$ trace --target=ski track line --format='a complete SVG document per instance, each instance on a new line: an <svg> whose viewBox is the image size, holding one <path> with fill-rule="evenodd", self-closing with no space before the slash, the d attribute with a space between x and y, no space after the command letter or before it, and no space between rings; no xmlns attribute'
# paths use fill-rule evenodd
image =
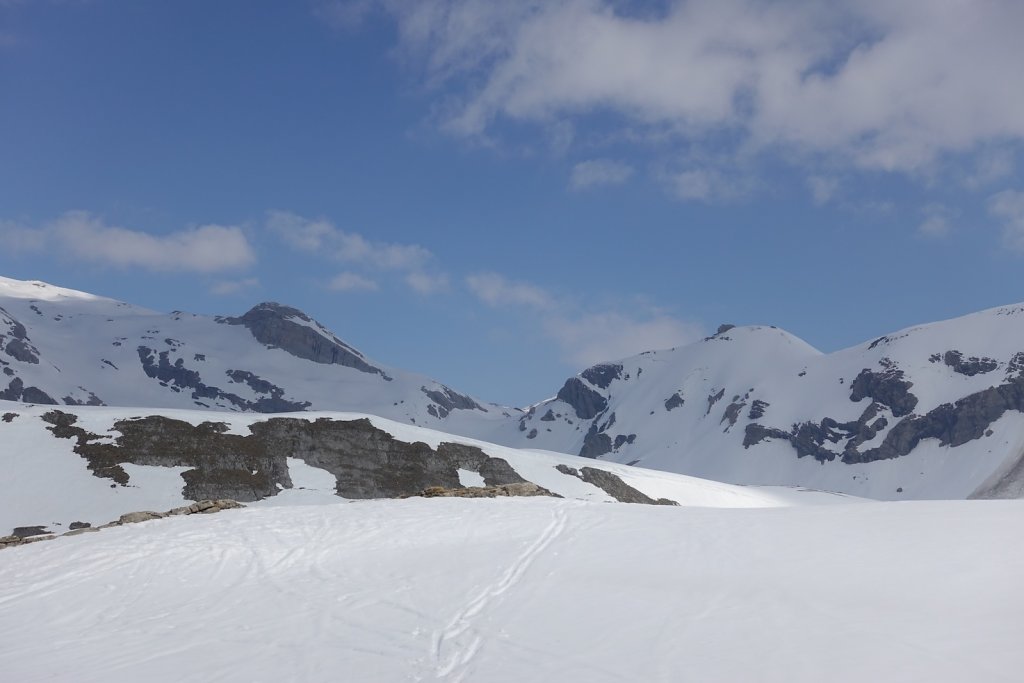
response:
<svg viewBox="0 0 1024 683"><path fill-rule="evenodd" d="M465 668L475 657L483 642L483 637L474 632L468 640L462 636L473 629L475 620L492 602L520 582L530 565L549 545L565 531L568 516L565 508L559 507L553 512L552 519L533 543L516 558L496 582L487 587L478 595L470 601L452 618L444 629L434 633L432 640L432 657L435 663L435 673L438 680L447 680L457 683L463 680Z"/></svg>

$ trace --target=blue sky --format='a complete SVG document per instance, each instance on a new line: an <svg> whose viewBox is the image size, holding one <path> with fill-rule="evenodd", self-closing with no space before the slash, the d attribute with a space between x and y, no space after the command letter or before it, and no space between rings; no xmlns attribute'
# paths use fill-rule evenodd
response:
<svg viewBox="0 0 1024 683"><path fill-rule="evenodd" d="M1016 2L814 2L750 0L626 3L573 0L513 3L460 0L133 2L126 0L0 0L0 273L91 291L161 310L238 314L260 300L277 300L302 308L379 362L418 371L486 399L522 405L554 394L564 377L595 361L692 341L724 322L777 324L827 352L909 325L1024 299L1024 179L1019 169L1024 131L1024 89L1018 88L1024 6Z"/></svg>

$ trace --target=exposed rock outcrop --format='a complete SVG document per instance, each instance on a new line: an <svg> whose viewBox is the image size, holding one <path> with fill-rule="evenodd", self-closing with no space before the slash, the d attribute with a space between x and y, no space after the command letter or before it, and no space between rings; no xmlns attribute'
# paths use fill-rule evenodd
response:
<svg viewBox="0 0 1024 683"><path fill-rule="evenodd" d="M613 380L621 378L623 369L623 366L619 364L599 364L586 369L581 373L581 377L594 386L604 389L608 388Z"/></svg>
<svg viewBox="0 0 1024 683"><path fill-rule="evenodd" d="M582 420L590 420L605 410L608 404L606 399L602 394L587 386L578 376L568 379L558 393L556 398L562 400L573 408L578 418Z"/></svg>
<svg viewBox="0 0 1024 683"><path fill-rule="evenodd" d="M826 417L819 424L809 423L796 424L791 431L766 427L756 423L747 425L743 446L749 447L766 439L784 439L791 443L800 457L809 455L822 462L841 457L844 463L862 463L895 458L909 454L923 439L936 438L942 446L960 446L984 436L992 424L1010 410L1024 412L1024 378L1018 378L1006 383L969 395L951 404L943 404L922 415L909 415L895 424L878 446L864 450L859 448L889 425L884 417L875 418L880 408L880 404L872 402L857 421L841 423ZM826 444L836 444L846 441L842 449L831 450ZM897 397L902 390L896 389Z"/></svg>
<svg viewBox="0 0 1024 683"><path fill-rule="evenodd" d="M269 394L254 401L245 399L234 393L225 391L221 388L204 383L200 373L187 367L183 358L178 358L171 364L169 351L165 350L158 353L145 346L138 346L137 351L145 374L176 391L191 390L191 397L197 402L201 399L217 399L226 401L244 411L268 413L301 411L310 406L309 401L299 402L283 399L284 390L247 371L228 370L227 374L231 381L245 383L257 393Z"/></svg>
<svg viewBox="0 0 1024 683"><path fill-rule="evenodd" d="M944 353L942 359L945 365L953 369L954 372L967 376L973 376L994 371L998 368L998 363L995 359L984 357L970 357L965 359L960 351L952 350Z"/></svg>
<svg viewBox="0 0 1024 683"><path fill-rule="evenodd" d="M561 497L544 488L529 482L505 484L495 486L450 488L442 486L432 486L424 489L416 495L429 498L440 497L483 498L508 497L531 497L538 496Z"/></svg>
<svg viewBox="0 0 1024 683"><path fill-rule="evenodd" d="M5 309L0 308L0 347L6 355L20 362L35 365L39 363L39 351L29 340L25 326L8 313Z"/></svg>
<svg viewBox="0 0 1024 683"><path fill-rule="evenodd" d="M249 435L229 434L224 423L205 422L198 425L161 416L116 421L112 428L122 434L112 443L102 443L100 437L76 426L77 416L53 410L43 417L56 437L76 439L75 452L86 459L91 472L125 486L130 479L122 464L191 467L181 475L185 483L183 494L188 499L225 498L248 501L276 495L280 487L292 487L286 458L296 458L335 475L337 494L347 498L380 498L414 494L431 485L460 488L458 469L477 471L488 486L525 482L504 459L488 456L479 448L456 443L443 443L435 450L421 442L408 443L397 440L365 419L342 421L322 418L315 421L287 418L274 418L252 424Z"/></svg>
<svg viewBox="0 0 1024 683"><path fill-rule="evenodd" d="M613 443L611 437L600 429L596 420L590 427L584 438L583 444L579 453L580 457L592 458L596 458L613 451Z"/></svg>
<svg viewBox="0 0 1024 683"><path fill-rule="evenodd" d="M95 532L108 528L169 517L200 513L209 514L231 509L246 507L237 501L229 499L200 500L188 506L179 507L162 513L149 511L139 511L122 514L117 520L96 527L84 522L72 522L69 526L69 530L59 536L72 536ZM12 535L0 537L0 549L11 547L42 540L52 540L58 537L57 535L41 527L20 527L13 530Z"/></svg>
<svg viewBox="0 0 1024 683"><path fill-rule="evenodd" d="M623 482L621 478L614 474L605 470L588 467L584 467L579 470L560 463L555 469L564 474L576 477L601 489L618 501L625 503L634 503L654 505L678 505L677 502L664 498L654 499Z"/></svg>
<svg viewBox="0 0 1024 683"><path fill-rule="evenodd" d="M20 377L14 377L9 383L7 389L0 391L0 400L19 401L44 405L56 405L59 403L43 391L37 387L33 386L26 387Z"/></svg>
<svg viewBox="0 0 1024 683"><path fill-rule="evenodd" d="M294 356L322 364L335 364L365 372L379 375L386 380L391 380L383 370L372 365L355 349L347 345L300 310L273 302L267 302L256 305L241 317L218 317L217 321L225 324L245 326L257 341L271 348L278 348Z"/></svg>
<svg viewBox="0 0 1024 683"><path fill-rule="evenodd" d="M875 372L866 368L861 371L851 384L851 391L850 400L856 402L868 397L890 408L894 417L901 417L910 414L918 403L917 397L910 393L912 383L904 379L904 372L896 367L889 359L883 358L880 362L883 368L881 372Z"/></svg>
<svg viewBox="0 0 1024 683"><path fill-rule="evenodd" d="M467 396L458 393L447 387L442 387L438 390L432 390L421 386L421 391L437 405L427 407L435 409L430 413L441 418L447 417L452 410L478 410L486 413L487 410Z"/></svg>

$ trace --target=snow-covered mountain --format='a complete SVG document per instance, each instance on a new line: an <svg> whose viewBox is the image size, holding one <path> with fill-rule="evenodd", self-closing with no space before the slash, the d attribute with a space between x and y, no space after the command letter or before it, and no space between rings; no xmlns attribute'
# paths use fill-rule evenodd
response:
<svg viewBox="0 0 1024 683"><path fill-rule="evenodd" d="M909 328L833 354L824 354L777 327L724 327L699 343L593 366L566 382L555 397L532 407L516 426L523 439L537 447L737 483L779 483L796 484L881 499L985 497L1021 497L1024 486L1024 304L993 309L952 320ZM494 440L513 441L503 434Z"/></svg>
<svg viewBox="0 0 1024 683"><path fill-rule="evenodd" d="M307 410L356 410L413 424L427 424L454 432L464 432L463 421L473 423L475 433L487 422L504 421L517 411L487 404L457 392L425 376L391 368L371 360L300 311L273 302L261 303L242 315L210 317L180 312L158 313L125 303L43 283L0 279L0 399L45 404L135 406L256 412L268 413Z"/></svg>
<svg viewBox="0 0 1024 683"><path fill-rule="evenodd" d="M163 314L104 298L40 283L0 279L0 400L69 405L84 404L245 412L354 411L510 446L549 450L740 484L797 485L883 499L1024 496L1024 305L1002 307L943 322L911 328L828 355L775 327L722 327L715 335L691 345L596 365L567 380L554 397L524 410L487 403L425 377L374 362L297 309L263 302L240 316L207 317L178 312Z"/></svg>

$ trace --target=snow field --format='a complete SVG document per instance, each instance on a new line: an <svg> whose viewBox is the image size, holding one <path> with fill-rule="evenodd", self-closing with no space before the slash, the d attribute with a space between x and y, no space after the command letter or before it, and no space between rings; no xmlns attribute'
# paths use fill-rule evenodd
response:
<svg viewBox="0 0 1024 683"><path fill-rule="evenodd" d="M338 681L608 682L615 681L1018 681L1024 665L1018 630L1024 599L1018 583L1024 569L1024 502L1008 501L880 503L752 510L657 507L543 499L412 499L242 510L143 523L6 550L0 557L0 657L3 680L32 681Z"/></svg>

